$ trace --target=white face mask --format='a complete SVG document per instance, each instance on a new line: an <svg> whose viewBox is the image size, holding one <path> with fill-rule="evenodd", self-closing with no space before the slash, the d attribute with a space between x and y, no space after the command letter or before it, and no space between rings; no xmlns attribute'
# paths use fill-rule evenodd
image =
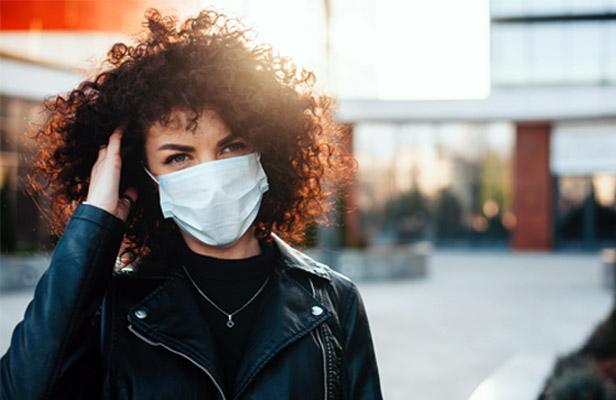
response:
<svg viewBox="0 0 616 400"><path fill-rule="evenodd" d="M207 162L164 175L160 175L156 179L146 168L146 172L159 184L160 205L165 218L172 218L182 230L197 240L211 246L224 248L235 244L254 222L260 207L262 196L269 188L268 182L257 153L252 153L248 155Z"/></svg>

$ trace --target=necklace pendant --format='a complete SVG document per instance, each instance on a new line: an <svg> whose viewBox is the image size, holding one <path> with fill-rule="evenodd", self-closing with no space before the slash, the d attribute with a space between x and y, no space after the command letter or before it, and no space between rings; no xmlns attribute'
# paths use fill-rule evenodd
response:
<svg viewBox="0 0 616 400"><path fill-rule="evenodd" d="M227 312L221 308L208 297L199 287L195 282L185 266L182 266L186 275L192 284L198 292L206 301L223 314L228 316L228 320L225 325L229 328L233 328L235 326L235 322L232 320L232 316L238 313L247 307L263 290L271 278L268 276L265 280L261 286L253 296L242 306L236 310L231 314L227 314Z"/></svg>

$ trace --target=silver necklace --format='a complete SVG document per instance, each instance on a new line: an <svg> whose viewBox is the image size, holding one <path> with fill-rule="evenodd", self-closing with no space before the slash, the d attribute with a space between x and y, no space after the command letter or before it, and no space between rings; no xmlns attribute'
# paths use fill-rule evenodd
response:
<svg viewBox="0 0 616 400"><path fill-rule="evenodd" d="M232 313L228 313L221 308L210 299L199 287L193 279L184 265L183 264L183 268L187 276L200 295L219 311L228 317L226 324L228 328L232 328L236 323L231 318L238 313L248 306L263 290L269 281L270 277L268 276L266 280L254 295L243 305Z"/></svg>

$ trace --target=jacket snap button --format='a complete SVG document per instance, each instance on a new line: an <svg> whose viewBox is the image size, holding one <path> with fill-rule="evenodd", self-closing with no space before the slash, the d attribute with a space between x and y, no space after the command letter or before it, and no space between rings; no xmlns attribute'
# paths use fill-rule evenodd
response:
<svg viewBox="0 0 616 400"><path fill-rule="evenodd" d="M323 313L323 309L321 307L317 306L313 306L311 311L313 315L318 316L322 314Z"/></svg>
<svg viewBox="0 0 616 400"><path fill-rule="evenodd" d="M145 319L147 316L147 312L145 310L141 309L134 311L134 315L139 319Z"/></svg>

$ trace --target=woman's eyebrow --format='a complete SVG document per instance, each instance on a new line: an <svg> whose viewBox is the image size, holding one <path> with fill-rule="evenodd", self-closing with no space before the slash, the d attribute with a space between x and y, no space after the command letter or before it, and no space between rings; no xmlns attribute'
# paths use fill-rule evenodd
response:
<svg viewBox="0 0 616 400"><path fill-rule="evenodd" d="M174 150L188 152L194 152L195 148L191 146L179 144L171 143L165 143L158 148L157 151L166 150Z"/></svg>

